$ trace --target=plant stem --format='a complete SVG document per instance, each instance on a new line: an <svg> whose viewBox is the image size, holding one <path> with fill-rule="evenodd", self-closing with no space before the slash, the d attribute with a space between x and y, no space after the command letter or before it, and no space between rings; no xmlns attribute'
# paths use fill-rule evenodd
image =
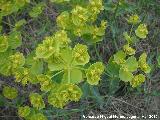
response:
<svg viewBox="0 0 160 120"><path fill-rule="evenodd" d="M101 60L102 62L102 59L97 49L96 44L94 46L96 54L100 61Z"/></svg>
<svg viewBox="0 0 160 120"><path fill-rule="evenodd" d="M68 83L72 82L70 80L71 77L70 74L71 72L69 67L68 72Z"/></svg>
<svg viewBox="0 0 160 120"><path fill-rule="evenodd" d="M51 77L52 78L63 72L65 70L62 70L58 72Z"/></svg>
<svg viewBox="0 0 160 120"><path fill-rule="evenodd" d="M72 68L79 69L85 71L87 69L79 67L78 67L74 67Z"/></svg>
<svg viewBox="0 0 160 120"><path fill-rule="evenodd" d="M133 26L132 24L129 36L131 36L133 30Z"/></svg>

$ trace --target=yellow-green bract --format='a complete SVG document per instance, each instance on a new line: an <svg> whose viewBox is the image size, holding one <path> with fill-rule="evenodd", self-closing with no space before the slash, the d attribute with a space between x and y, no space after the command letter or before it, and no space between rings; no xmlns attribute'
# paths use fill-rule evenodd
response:
<svg viewBox="0 0 160 120"><path fill-rule="evenodd" d="M21 117L26 117L30 114L30 110L31 111L29 106L25 106L23 107L19 107L18 110L18 115Z"/></svg>
<svg viewBox="0 0 160 120"><path fill-rule="evenodd" d="M18 93L17 89L13 87L8 86L4 86L3 90L3 94L6 98L11 99L15 99L17 97Z"/></svg>
<svg viewBox="0 0 160 120"><path fill-rule="evenodd" d="M128 55L134 55L135 54L135 50L131 47L130 48L129 44L127 44L123 46L123 48L124 52Z"/></svg>
<svg viewBox="0 0 160 120"><path fill-rule="evenodd" d="M139 64L140 69L146 73L149 73L151 70L150 66L148 65L146 61L147 57L147 55L148 54L144 53L140 55L142 56L139 57L138 65Z"/></svg>
<svg viewBox="0 0 160 120"><path fill-rule="evenodd" d="M87 78L87 82L92 85L97 85L99 82L101 78L101 74L102 74L104 70L104 66L103 63L99 62L97 62L93 64L87 69L86 74Z"/></svg>
<svg viewBox="0 0 160 120"><path fill-rule="evenodd" d="M47 92L51 90L51 89L55 87L55 84L54 84L49 76L41 74L42 75L38 75L37 78L41 86L40 90L41 88L41 91Z"/></svg>
<svg viewBox="0 0 160 120"><path fill-rule="evenodd" d="M30 93L29 97L30 99L30 101L33 107L37 109L41 109L45 108L45 105L41 95L37 93Z"/></svg>
<svg viewBox="0 0 160 120"><path fill-rule="evenodd" d="M146 24L140 24L136 30L135 31L135 32L138 37L143 39L146 38L146 37L148 33L147 27Z"/></svg>
<svg viewBox="0 0 160 120"><path fill-rule="evenodd" d="M140 21L140 19L138 15L136 14L132 15L128 18L127 22L128 20L128 23L133 24L138 24Z"/></svg>
<svg viewBox="0 0 160 120"><path fill-rule="evenodd" d="M130 83L132 87L136 87L142 84L145 80L145 76L143 74L139 74L135 76L134 77L130 82Z"/></svg>
<svg viewBox="0 0 160 120"><path fill-rule="evenodd" d="M80 88L76 85L72 84L63 84L59 85L56 89L53 89L53 91L51 91L48 97L48 100L49 104L53 105L53 106L58 108L62 108L70 101L77 101L81 98L82 92Z"/></svg>
<svg viewBox="0 0 160 120"><path fill-rule="evenodd" d="M88 50L86 45L78 44L73 48L73 58L74 58L77 65L84 65L89 62L90 57L88 53Z"/></svg>

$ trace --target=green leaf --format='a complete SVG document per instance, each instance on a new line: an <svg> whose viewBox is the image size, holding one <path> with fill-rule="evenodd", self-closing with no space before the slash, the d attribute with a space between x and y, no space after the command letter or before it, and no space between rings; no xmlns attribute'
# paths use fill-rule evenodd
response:
<svg viewBox="0 0 160 120"><path fill-rule="evenodd" d="M61 54L62 59L64 60L66 64L70 64L72 61L73 60L72 55L72 49L68 47L69 48L62 49L60 54Z"/></svg>
<svg viewBox="0 0 160 120"><path fill-rule="evenodd" d="M4 98L1 94L0 96L0 106L3 106L1 107L5 106L6 102L5 96Z"/></svg>
<svg viewBox="0 0 160 120"><path fill-rule="evenodd" d="M0 65L2 65L6 63L6 60L8 63L8 59L9 57L12 53L12 52L9 48L8 50L4 52L0 52Z"/></svg>
<svg viewBox="0 0 160 120"><path fill-rule="evenodd" d="M70 83L77 84L81 82L83 78L82 79L82 74L81 70L75 69L71 69L73 70L68 70L64 73L63 77L63 81L61 82L66 83Z"/></svg>
<svg viewBox="0 0 160 120"><path fill-rule="evenodd" d="M35 5L29 13L30 16L34 18L38 17L43 11L44 7L45 4L42 2L40 4L39 2L36 6Z"/></svg>
<svg viewBox="0 0 160 120"><path fill-rule="evenodd" d="M36 56L35 53L35 51L30 52L32 53L28 53L30 54L26 57L25 64L31 66L33 61L34 61L34 57Z"/></svg>
<svg viewBox="0 0 160 120"><path fill-rule="evenodd" d="M128 71L132 72L136 71L138 67L138 63L135 57L133 56L132 56L127 59L125 64L128 70Z"/></svg>
<svg viewBox="0 0 160 120"><path fill-rule="evenodd" d="M134 77L132 73L128 71L125 71L125 70L121 68L119 72L119 76L122 81L126 82L131 81L133 77Z"/></svg>
<svg viewBox="0 0 160 120"><path fill-rule="evenodd" d="M32 64L31 68L30 69L31 73L35 75L40 74L43 72L43 62L40 60L35 60Z"/></svg>
<svg viewBox="0 0 160 120"><path fill-rule="evenodd" d="M71 64L73 60L72 55L72 49L70 48L64 48L66 49L62 49L60 53L60 56L56 61L53 57L53 59L48 61L48 67L50 70L51 71L58 71L64 69L65 71L64 70L63 81L65 83L77 83L81 82L82 78L82 72L80 70L76 69L73 69L71 68L75 65Z"/></svg>
<svg viewBox="0 0 160 120"><path fill-rule="evenodd" d="M68 65L69 67L73 59L72 56L72 49L70 48L65 48L67 49L62 49L60 53L60 56L56 57L53 56L49 58L48 62L47 60L48 64L48 68L51 70L49 71L58 71L68 67Z"/></svg>
<svg viewBox="0 0 160 120"><path fill-rule="evenodd" d="M111 76L115 77L113 76L118 77L119 76L119 72L120 66L113 61L113 55L109 60L106 68L107 74L108 72Z"/></svg>
<svg viewBox="0 0 160 120"><path fill-rule="evenodd" d="M10 63L9 59L8 59L11 54L12 54L12 50L10 49L7 50L7 51L0 53L0 73L4 75L6 75L6 76L11 74L9 70L10 70L10 66L11 67L9 63Z"/></svg>
<svg viewBox="0 0 160 120"><path fill-rule="evenodd" d="M0 52L5 52L8 48L8 40L7 36L0 36Z"/></svg>
<svg viewBox="0 0 160 120"><path fill-rule="evenodd" d="M86 82L82 85L81 90L82 88L82 94L83 92L82 98L88 98L88 97L90 94L90 85Z"/></svg>
<svg viewBox="0 0 160 120"><path fill-rule="evenodd" d="M119 87L119 79L117 78L110 78L111 80L109 82L109 93L107 94L111 95L114 95L117 90Z"/></svg>
<svg viewBox="0 0 160 120"><path fill-rule="evenodd" d="M9 61L7 59L6 63L1 65L0 69L0 73L6 76L7 76L11 75L10 68L11 67L10 64L8 64Z"/></svg>
<svg viewBox="0 0 160 120"><path fill-rule="evenodd" d="M48 63L48 67L50 71L58 71L63 69L64 68L64 64L54 63Z"/></svg>
<svg viewBox="0 0 160 120"><path fill-rule="evenodd" d="M107 1L107 4L105 1L104 8L107 12L108 11L113 12L116 8L115 4L112 4L112 1L108 0L110 1Z"/></svg>
<svg viewBox="0 0 160 120"><path fill-rule="evenodd" d="M129 36L127 32L124 32L123 35L125 39L129 44L132 43L132 38Z"/></svg>
<svg viewBox="0 0 160 120"><path fill-rule="evenodd" d="M53 72L52 76L54 76L54 77L52 77L52 81L55 81L55 82L60 84L63 78L64 72L55 71ZM57 74L56 76L55 74ZM53 87L52 89L54 89ZM55 76L54 75L55 75Z"/></svg>
<svg viewBox="0 0 160 120"><path fill-rule="evenodd" d="M125 62L126 54L121 50L122 51L118 51L114 56L114 61L118 64L123 64Z"/></svg>
<svg viewBox="0 0 160 120"><path fill-rule="evenodd" d="M160 92L156 90L152 90L154 91L152 92L151 93L152 96L156 96L159 97L160 96Z"/></svg>
<svg viewBox="0 0 160 120"><path fill-rule="evenodd" d="M23 25L27 23L25 19L23 19L19 20L18 22L16 22L15 26L15 30L17 30Z"/></svg>
<svg viewBox="0 0 160 120"><path fill-rule="evenodd" d="M90 86L90 90L93 97L97 104L101 106L102 105L104 104L104 100L102 96L100 95L98 87Z"/></svg>
<svg viewBox="0 0 160 120"><path fill-rule="evenodd" d="M9 45L12 49L16 49L18 47L22 44L22 40L21 33L16 31L15 31L11 32L11 34L9 36Z"/></svg>

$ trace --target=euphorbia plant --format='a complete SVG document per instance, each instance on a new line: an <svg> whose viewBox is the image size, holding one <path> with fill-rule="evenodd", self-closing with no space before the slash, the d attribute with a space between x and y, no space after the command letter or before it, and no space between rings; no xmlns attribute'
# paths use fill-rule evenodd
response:
<svg viewBox="0 0 160 120"><path fill-rule="evenodd" d="M24 86L31 84L40 85L40 92L33 91L29 94L28 98L30 102L30 106L23 104L25 105L18 106L18 115L26 119L33 120L37 119L44 120L48 118L43 115L42 111L48 104L54 107L59 108L64 108L69 102L74 101L79 101L83 93L81 89L80 83L88 82L88 84L93 85L98 85L101 79L101 76L105 70L105 67L103 63L98 61L92 64L90 62L90 57L86 43L93 44L102 41L104 36L107 23L105 20L102 20L99 25L96 24L96 20L98 15L103 9L103 5L102 0L93 0L85 1L84 4L79 5L73 0L51 0L51 2L60 3L68 3L72 4L73 8L67 10L60 13L56 20L57 24L57 31L51 35L44 38L42 42L38 44L34 51L33 51L28 55L24 57L23 53L17 52L16 48L21 45L21 36L18 31L19 27L26 21L21 21L15 25L15 29L9 34L0 36L0 58L1 56L0 63L1 67L0 69L0 73L6 76L14 75L15 82L20 83ZM116 68L116 72L119 74L113 73L124 82L129 82L134 87L139 85L145 80L145 76L141 73L142 74L135 74L138 68L139 68L146 73L150 73L150 68L146 61L146 54L144 53L141 55L138 61L134 56L136 52L131 46L133 42L134 37L130 35L126 32L124 36L127 42L123 47L123 49L114 54L109 61L107 71L110 74L112 74L112 69ZM9 99L15 99L19 92L14 87L5 86L3 90L4 96ZM148 33L145 24L140 24L136 30L135 29L135 34L140 38L145 38ZM38 16L42 11L45 5L46 4L40 3L29 12L29 15L34 18ZM140 22L136 15L130 18L128 22L135 25ZM84 42L83 44L78 42L74 45L73 39L77 37L81 38ZM109 66L112 66L111 70ZM59 79L56 79L58 75Z"/></svg>
<svg viewBox="0 0 160 120"><path fill-rule="evenodd" d="M37 119L37 115L39 119L47 119L41 112L42 109L45 109L46 105L44 98L47 98L48 103L54 107L59 108L63 108L71 101L79 101L83 93L79 85L81 83L85 80L92 85L97 85L101 79L101 75L105 68L102 62L97 62L93 64L89 65L90 57L87 45L78 43L73 46L72 41L69 36L81 37L90 43L95 43L102 40L106 27L106 22L102 21L98 27L95 23L97 16L103 8L102 1L101 0L97 1L89 1L85 6L75 5L72 10L63 12L57 17L57 23L58 29L53 35L45 37L42 43L38 44L36 48L32 53L25 57L22 53L16 51L16 49L20 44L20 40L21 38L15 28L13 33L15 33L6 36L2 35L0 44L1 48L0 55L5 57L1 66L1 74L6 76L11 75L15 77L15 82L20 83L24 86L31 84L41 85L40 86L41 93L36 92L32 92L28 95L31 107L23 105L18 106L18 113L20 117L24 117L26 119ZM3 90L3 94L9 99L15 99L19 92L14 88L6 86ZM38 14L34 13L39 6L37 6L28 14L32 17L36 17ZM12 42L9 37L15 35L15 39L16 43ZM55 80L57 76L61 76L61 79Z"/></svg>
<svg viewBox="0 0 160 120"><path fill-rule="evenodd" d="M140 23L140 17L139 19L138 15L133 15L131 16L130 16L128 20L127 20L129 24L132 24L132 27L130 31L130 35L129 36L127 32L124 32L124 38L126 42L127 43L123 46L122 50L120 50L111 57L108 64L107 71L112 77L116 77L125 82L129 82L130 83L132 87L137 87L141 85L145 80L145 74L150 72L151 69L146 60L147 60L147 55L145 52L139 56L138 61L137 58L135 56L136 50L133 48L132 47L138 40L136 39L143 39L147 37L148 32L147 28L145 24ZM136 34L132 33L133 29L134 26L136 28L134 33ZM137 24L139 24L138 26L137 28Z"/></svg>

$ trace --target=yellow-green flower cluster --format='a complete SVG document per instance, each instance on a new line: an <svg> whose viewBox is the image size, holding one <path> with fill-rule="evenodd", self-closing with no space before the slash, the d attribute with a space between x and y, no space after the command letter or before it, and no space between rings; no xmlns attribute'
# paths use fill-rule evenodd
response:
<svg viewBox="0 0 160 120"><path fill-rule="evenodd" d="M61 48L68 47L69 43L70 43L70 39L67 34L67 32L63 30L60 30L58 31L53 35L49 37L46 37L46 38L41 45L40 43L39 45L36 49L36 57L38 58L42 58L47 59L51 56L53 55L55 56L59 56L60 50Z"/></svg>
<svg viewBox="0 0 160 120"><path fill-rule="evenodd" d="M43 115L45 114L39 113L33 113L35 114L31 115L32 116L26 119L29 120L47 120L47 117Z"/></svg>
<svg viewBox="0 0 160 120"><path fill-rule="evenodd" d="M30 101L33 107L37 109L41 109L45 108L45 105L41 95L37 93L30 93L29 97L30 99Z"/></svg>
<svg viewBox="0 0 160 120"><path fill-rule="evenodd" d="M40 83L41 87L41 89L40 87L41 91L49 92L47 91L49 91L55 86L51 80L49 76L41 74L42 75L38 75L37 78Z"/></svg>
<svg viewBox="0 0 160 120"><path fill-rule="evenodd" d="M100 12L100 11L104 9L104 7L102 1L103 0L89 0L89 4L88 9L89 10L91 15L91 19L95 20L95 19Z"/></svg>
<svg viewBox="0 0 160 120"><path fill-rule="evenodd" d="M28 82L32 81L30 80L34 78L31 78L30 74L30 70L27 68L21 67L23 68L21 68L14 72L14 77L16 78L15 81L16 82L21 82L23 86L24 84L24 87L27 83L28 85Z"/></svg>
<svg viewBox="0 0 160 120"><path fill-rule="evenodd" d="M127 21L128 21L128 23L132 24L136 24L140 22L140 19L138 15L136 13L135 15L131 15Z"/></svg>
<svg viewBox="0 0 160 120"><path fill-rule="evenodd" d="M0 3L1 12L2 16L7 16L5 15L11 14L11 13L16 11L22 7L27 3L29 3L29 0L1 0Z"/></svg>
<svg viewBox="0 0 160 120"><path fill-rule="evenodd" d="M25 59L22 53L18 52L16 52L16 53L12 55L9 57L11 64L12 71L13 70L17 69L21 67L25 64Z"/></svg>
<svg viewBox="0 0 160 120"><path fill-rule="evenodd" d="M11 99L15 99L17 97L18 93L17 89L13 87L8 86L4 86L3 90L3 94L6 98Z"/></svg>
<svg viewBox="0 0 160 120"><path fill-rule="evenodd" d="M124 45L123 48L124 51L121 51L121 50L116 53L110 60L112 60L112 63L108 63L112 66L111 67L117 67L116 69L112 70L109 71L117 72L118 75L116 76L119 76L120 80L124 81L125 82L130 82L130 83L132 87L136 87L143 83L145 80L145 76L142 74L135 74L138 68L139 68L146 73L149 73L151 69L150 68L146 61L147 55L148 54L144 53L140 56L138 62L135 56L134 58L135 50L129 46L129 44L126 45ZM113 68L109 68L111 69Z"/></svg>
<svg viewBox="0 0 160 120"><path fill-rule="evenodd" d="M76 85L72 84L62 84L59 86L60 87L50 93L48 97L48 100L49 104L53 105L53 106L58 108L62 108L70 101L77 101L81 98L82 92L80 88Z"/></svg>
<svg viewBox="0 0 160 120"><path fill-rule="evenodd" d="M93 40L88 42L97 42L102 40L102 37L105 33L106 26L106 22L104 21L102 21L100 27L93 25L93 23L96 19L98 14L99 14L101 10L103 10L102 0L90 0L87 6L86 7L82 6L84 7L78 5L73 8L70 13L67 11L61 13L57 18L57 25L61 28L67 30L72 33L76 36L87 38L86 37L90 40Z"/></svg>
<svg viewBox="0 0 160 120"><path fill-rule="evenodd" d="M59 44L59 45L61 48L66 47L67 47L70 42L71 42L70 39L71 38L68 38L67 32L63 30L59 30L61 31L57 31L55 34L55 39Z"/></svg>
<svg viewBox="0 0 160 120"><path fill-rule="evenodd" d="M89 62L90 57L88 53L88 50L86 45L78 44L74 47L73 52L73 57L77 63L77 64L82 65L84 65Z"/></svg>
<svg viewBox="0 0 160 120"><path fill-rule="evenodd" d="M1 66L1 73L4 75L9 76L7 75L12 75L20 68L25 64L25 59L22 53L18 52L17 52L13 54L11 50L7 50L6 52L2 53L1 54L2 57L5 57L0 59L2 59L1 63L2 61Z"/></svg>
<svg viewBox="0 0 160 120"><path fill-rule="evenodd" d="M8 40L7 36L3 35L1 35L0 38L0 52L5 52L7 50L8 46Z"/></svg>
<svg viewBox="0 0 160 120"><path fill-rule="evenodd" d="M36 49L36 57L39 58L47 58L51 56L52 54L56 52L57 43L56 42L54 38L54 36L50 36L52 37L46 37L42 44L39 44L37 48Z"/></svg>
<svg viewBox="0 0 160 120"><path fill-rule="evenodd" d="M95 26L90 30L94 32L91 32L93 39L95 42L101 41L101 35L102 37L105 33L105 30L107 26L107 22L102 20L101 23L102 24L98 27L99 26Z"/></svg>
<svg viewBox="0 0 160 120"><path fill-rule="evenodd" d="M136 30L135 31L137 37L138 35L138 37L143 39L146 38L146 37L148 33L147 26L144 24L140 24Z"/></svg>
<svg viewBox="0 0 160 120"><path fill-rule="evenodd" d="M143 53L139 58L138 64L141 70L145 72L145 73L149 73L151 69L149 65L148 65L146 61L147 57L147 54L145 53Z"/></svg>
<svg viewBox="0 0 160 120"><path fill-rule="evenodd" d="M127 44L123 46L123 48L124 52L128 55L134 55L135 53L135 49L133 49L133 48L128 45L130 44Z"/></svg>
<svg viewBox="0 0 160 120"><path fill-rule="evenodd" d="M61 97L59 93L50 93L50 95L48 97L48 103L54 106L55 107L59 108L63 108L66 104L66 100L64 100L63 101L62 96ZM64 94L63 97L67 95L67 94ZM67 96L67 97L68 97L69 96Z"/></svg>
<svg viewBox="0 0 160 120"><path fill-rule="evenodd" d="M70 20L70 17L68 12L66 11L63 12L58 16L56 20L57 24L60 28L65 29L71 24L69 24Z"/></svg>
<svg viewBox="0 0 160 120"><path fill-rule="evenodd" d="M100 62L97 62L93 64L87 69L86 74L87 78L87 82L92 85L97 85L99 83L102 72L103 74L104 69L104 65Z"/></svg>
<svg viewBox="0 0 160 120"><path fill-rule="evenodd" d="M116 76L119 76L120 80L124 81L125 82L130 82L130 83L132 87L136 87L143 83L145 79L145 76L142 74L135 74L138 68L139 68L146 73L149 73L151 69L150 68L146 61L147 55L148 54L144 53L140 56L138 62L135 56L134 58L135 50L128 45L130 44L127 44L123 46L123 51L121 50L116 53L110 60L112 61L112 64L109 60L110 63L109 67L115 67L116 69L109 68L112 69L109 71L118 72L115 74L119 74Z"/></svg>
<svg viewBox="0 0 160 120"><path fill-rule="evenodd" d="M71 101L79 101L80 97L81 99L82 92L80 88L76 85L71 84L69 85L68 86L68 91L70 96L69 97Z"/></svg>
<svg viewBox="0 0 160 120"><path fill-rule="evenodd" d="M135 76L134 77L131 81L130 83L132 87L136 87L142 84L145 80L145 76L143 74L139 74Z"/></svg>
<svg viewBox="0 0 160 120"><path fill-rule="evenodd" d="M29 106L22 106L24 107L19 107L18 110L18 114L20 117L24 117L24 118L28 116L29 115L31 111Z"/></svg>
<svg viewBox="0 0 160 120"><path fill-rule="evenodd" d="M74 25L79 26L83 26L86 22L88 19L87 9L77 5L71 12L71 18L74 24Z"/></svg>

